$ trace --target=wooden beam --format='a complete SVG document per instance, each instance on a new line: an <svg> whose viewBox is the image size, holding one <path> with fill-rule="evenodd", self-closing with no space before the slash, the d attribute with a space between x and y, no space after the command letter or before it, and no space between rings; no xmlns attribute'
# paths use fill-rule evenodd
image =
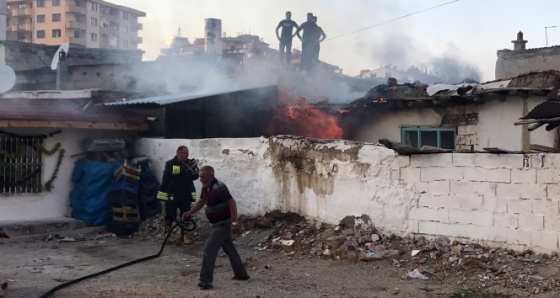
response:
<svg viewBox="0 0 560 298"><path fill-rule="evenodd" d="M551 147L534 144L531 144L530 147L531 150L536 151L543 152L556 153L560 153L560 149L558 149Z"/></svg>
<svg viewBox="0 0 560 298"><path fill-rule="evenodd" d="M107 122L85 121L57 121L35 120L0 120L0 127L36 128L67 128L90 129L118 130L141 131L148 131L148 123L125 123Z"/></svg>

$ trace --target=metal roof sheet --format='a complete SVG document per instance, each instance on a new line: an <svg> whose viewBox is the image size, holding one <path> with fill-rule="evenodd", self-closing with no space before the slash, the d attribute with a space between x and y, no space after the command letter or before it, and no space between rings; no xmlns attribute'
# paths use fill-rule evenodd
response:
<svg viewBox="0 0 560 298"><path fill-rule="evenodd" d="M115 106L134 105L151 104L162 105L167 105L176 103L186 101L213 96L249 90L272 87L276 87L276 85L265 85L267 86L249 87L241 87L233 89L210 92L187 92L172 94L158 96L139 99L128 100L124 101L117 102L105 103L106 106Z"/></svg>

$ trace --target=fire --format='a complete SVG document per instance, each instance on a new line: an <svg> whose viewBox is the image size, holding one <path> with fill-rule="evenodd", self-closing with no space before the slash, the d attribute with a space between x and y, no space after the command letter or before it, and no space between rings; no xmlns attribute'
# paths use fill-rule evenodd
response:
<svg viewBox="0 0 560 298"><path fill-rule="evenodd" d="M287 96L281 96L281 101L286 105L274 108L273 113L270 121L268 130L271 135L282 134L287 134L324 139L342 139L343 131L338 123L338 118L305 102L303 98L294 98Z"/></svg>

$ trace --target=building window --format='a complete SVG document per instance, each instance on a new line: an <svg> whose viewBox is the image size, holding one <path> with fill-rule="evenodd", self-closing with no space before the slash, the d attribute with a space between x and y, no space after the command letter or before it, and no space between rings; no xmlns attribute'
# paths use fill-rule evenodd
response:
<svg viewBox="0 0 560 298"><path fill-rule="evenodd" d="M18 8L19 10L23 10L27 8L27 5L25 4L18 4Z"/></svg>
<svg viewBox="0 0 560 298"><path fill-rule="evenodd" d="M45 7L45 0L37 0L37 7Z"/></svg>
<svg viewBox="0 0 560 298"><path fill-rule="evenodd" d="M80 31L74 31L74 38L75 38L79 39L80 37Z"/></svg>
<svg viewBox="0 0 560 298"><path fill-rule="evenodd" d="M99 4L94 2L90 2L90 7L92 11L98 11L99 7Z"/></svg>
<svg viewBox="0 0 560 298"><path fill-rule="evenodd" d="M18 25L24 25L26 23L26 19L24 18L18 18Z"/></svg>
<svg viewBox="0 0 560 298"><path fill-rule="evenodd" d="M129 19L129 14L130 13L126 12L121 13L123 14L123 19L129 20L127 19Z"/></svg>
<svg viewBox="0 0 560 298"><path fill-rule="evenodd" d="M52 37L55 38L60 38L61 36L61 30L59 29L53 29L52 32Z"/></svg>
<svg viewBox="0 0 560 298"><path fill-rule="evenodd" d="M18 33L18 40L25 40L26 38L25 33Z"/></svg>
<svg viewBox="0 0 560 298"><path fill-rule="evenodd" d="M98 38L97 34L95 33L91 33L91 41L93 42L97 42Z"/></svg>
<svg viewBox="0 0 560 298"><path fill-rule="evenodd" d="M30 137L6 135L0 134L0 193L7 194L14 194L37 193L42 192L41 174L42 172L42 155L40 149L43 142L42 138L36 137Z"/></svg>
<svg viewBox="0 0 560 298"><path fill-rule="evenodd" d="M60 22L61 20L61 14L59 13L55 13L57 14L52 14L52 21L55 22Z"/></svg>
<svg viewBox="0 0 560 298"><path fill-rule="evenodd" d="M90 25L94 27L97 27L98 25L98 20L95 18L91 17L90 20Z"/></svg>
<svg viewBox="0 0 560 298"><path fill-rule="evenodd" d="M402 128L401 135L401 143L414 147L419 148L423 146L431 146L446 149L455 149L456 137L456 128Z"/></svg>
<svg viewBox="0 0 560 298"><path fill-rule="evenodd" d="M37 30L36 34L38 39L42 39L45 38L45 30Z"/></svg>
<svg viewBox="0 0 560 298"><path fill-rule="evenodd" d="M60 6L60 0L52 0L52 6Z"/></svg>
<svg viewBox="0 0 560 298"><path fill-rule="evenodd" d="M37 15L37 23L45 23L46 18L45 15Z"/></svg>

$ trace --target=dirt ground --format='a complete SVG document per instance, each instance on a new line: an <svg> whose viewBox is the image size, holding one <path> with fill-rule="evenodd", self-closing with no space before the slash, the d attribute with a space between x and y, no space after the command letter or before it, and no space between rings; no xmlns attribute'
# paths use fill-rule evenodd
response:
<svg viewBox="0 0 560 298"><path fill-rule="evenodd" d="M315 256L296 254L290 255L281 251L262 250L240 245L238 248L252 278L248 281L234 281L227 257L223 254L218 258L213 289L204 291L196 287L205 233L199 232L191 246L179 246L175 241L167 245L161 257L72 285L55 293L52 297L264 297L527 297L528 292L494 286L483 290L464 289L462 283L455 278L418 280L405 278L406 270L389 265L391 261L365 262L352 262L326 259ZM7 279L8 287L5 291L5 297L38 297L61 283L136 259L157 253L161 245L161 238L137 235L132 238L101 237L94 229L83 229L60 234L65 237L84 238L75 242L60 242L56 238L45 242L45 235L13 237L0 242L0 283ZM549 292L531 297L558 297L558 293Z"/></svg>

